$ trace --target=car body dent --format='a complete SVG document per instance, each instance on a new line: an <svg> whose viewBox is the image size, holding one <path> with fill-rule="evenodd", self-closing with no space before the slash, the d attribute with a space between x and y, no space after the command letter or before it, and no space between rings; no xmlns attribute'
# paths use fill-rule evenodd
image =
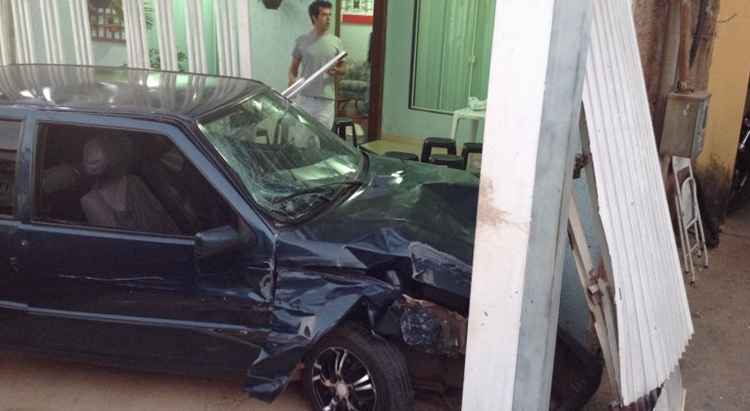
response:
<svg viewBox="0 0 750 411"><path fill-rule="evenodd" d="M465 351L466 317L436 303L420 299L416 296L453 302L454 307L467 307L471 270L471 247L478 189L476 178L465 173L372 156L366 185L339 204L300 226L281 230L277 238L276 257L276 283L270 330L260 358L249 368L246 390L257 399L272 400L284 389L292 373L309 349L324 335L354 315L381 336L429 353L458 356ZM450 197L461 193L464 201L451 204ZM432 338L437 324L437 338Z"/></svg>

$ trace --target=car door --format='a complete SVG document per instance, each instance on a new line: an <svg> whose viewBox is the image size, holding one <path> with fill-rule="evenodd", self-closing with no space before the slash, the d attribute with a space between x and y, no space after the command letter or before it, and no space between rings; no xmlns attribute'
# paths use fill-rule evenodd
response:
<svg viewBox="0 0 750 411"><path fill-rule="evenodd" d="M12 239L19 250L19 269L28 279L28 312L34 316L36 342L40 347L83 355L106 355L128 360L147 360L147 367L178 369L180 364L192 363L208 367L230 368L249 365L257 356L270 316L271 237L266 228L216 166L175 126L160 123L64 113L47 113L30 116L32 131L23 142L35 151L32 176L36 176L24 216ZM37 206L43 172L41 149L43 131L68 125L91 127L103 132L114 129L127 133L152 133L168 138L202 174L237 214L239 220L253 231L255 241L228 255L221 255L212 259L196 260L196 237L94 227L86 224L47 221L38 217Z"/></svg>
<svg viewBox="0 0 750 411"><path fill-rule="evenodd" d="M24 178L16 172L20 169L19 154L19 147L22 134L24 114L18 111L2 108L0 112L0 343L19 345L25 345L29 343L30 330L26 313L15 308L24 305L26 298L24 291L28 288L23 285L24 278L19 274L16 247L13 238L20 224L18 209L17 192L22 190L18 183L24 184Z"/></svg>

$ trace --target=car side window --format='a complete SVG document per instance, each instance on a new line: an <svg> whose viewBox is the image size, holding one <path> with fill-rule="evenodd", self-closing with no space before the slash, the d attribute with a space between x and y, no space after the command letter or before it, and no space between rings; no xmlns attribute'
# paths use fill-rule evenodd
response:
<svg viewBox="0 0 750 411"><path fill-rule="evenodd" d="M0 119L0 216L13 216L14 212L15 198L14 191L16 172L16 159L18 146L20 139L22 124L20 121L9 121Z"/></svg>
<svg viewBox="0 0 750 411"><path fill-rule="evenodd" d="M37 151L37 176L36 187L37 199L34 211L35 221L88 226L155 234L192 236L199 232L226 225L235 225L236 214L190 162L167 137L153 134L95 127L44 124L40 127Z"/></svg>

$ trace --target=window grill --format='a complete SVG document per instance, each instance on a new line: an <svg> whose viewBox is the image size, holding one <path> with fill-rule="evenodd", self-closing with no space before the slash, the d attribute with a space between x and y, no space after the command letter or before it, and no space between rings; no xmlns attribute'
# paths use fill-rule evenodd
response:
<svg viewBox="0 0 750 411"><path fill-rule="evenodd" d="M113 8L89 8L92 40L98 41L121 42L125 42L125 29L122 17Z"/></svg>

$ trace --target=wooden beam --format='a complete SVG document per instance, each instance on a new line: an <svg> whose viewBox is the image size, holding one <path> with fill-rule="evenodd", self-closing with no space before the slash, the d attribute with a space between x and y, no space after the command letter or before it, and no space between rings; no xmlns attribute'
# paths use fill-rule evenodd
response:
<svg viewBox="0 0 750 411"><path fill-rule="evenodd" d="M387 20L388 0L375 0L374 11L374 22L372 35L371 66L370 95L370 110L368 118L368 136L371 141L380 137L382 132L383 104L386 46Z"/></svg>

